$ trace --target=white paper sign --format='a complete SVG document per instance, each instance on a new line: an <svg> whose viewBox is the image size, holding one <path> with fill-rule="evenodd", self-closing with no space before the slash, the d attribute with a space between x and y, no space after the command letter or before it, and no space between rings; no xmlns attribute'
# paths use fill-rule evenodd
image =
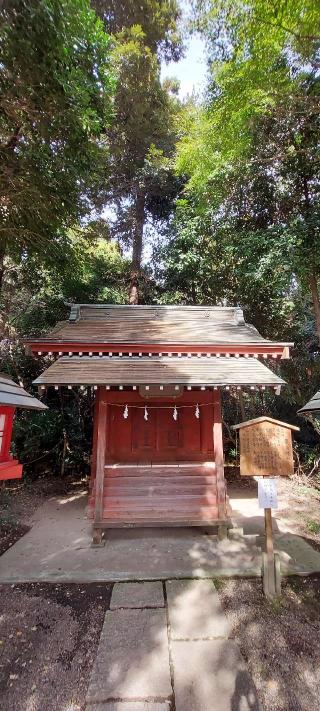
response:
<svg viewBox="0 0 320 711"><path fill-rule="evenodd" d="M277 491L277 479L270 477L266 478L258 477L258 492L259 508L263 509L267 508L276 509L278 508Z"/></svg>

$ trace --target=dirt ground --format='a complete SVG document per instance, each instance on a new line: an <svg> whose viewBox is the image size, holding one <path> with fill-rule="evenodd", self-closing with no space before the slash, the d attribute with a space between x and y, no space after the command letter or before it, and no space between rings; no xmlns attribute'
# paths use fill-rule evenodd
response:
<svg viewBox="0 0 320 711"><path fill-rule="evenodd" d="M301 477L295 476L291 478L279 477L277 486L278 492L278 510L273 512L273 518L275 522L279 519L286 523L288 530L307 539L310 544L314 546L317 550L320 550L320 488L313 486L311 481L306 477ZM249 491L252 496L257 496L257 484L252 478L246 477L242 477L236 473L234 468L226 473L227 484L227 488L230 492L235 486L237 490L242 490L244 497Z"/></svg>
<svg viewBox="0 0 320 711"><path fill-rule="evenodd" d="M0 585L1 614L0 619L0 695L2 711L83 711L86 691L92 666L97 648L105 613L109 606L112 586L104 584L76 585L29 584L11 585Z"/></svg>
<svg viewBox="0 0 320 711"><path fill-rule="evenodd" d="M219 592L224 608L232 623L233 634L247 663L257 689L264 711L318 711L320 695L320 578L300 578L294 577L283 583L281 600L270 603L263 597L260 580L224 580L218 581Z"/></svg>
<svg viewBox="0 0 320 711"><path fill-rule="evenodd" d="M279 508L276 513L276 517L280 517L287 522L293 532L304 537L319 550L320 548L320 490L312 486L312 483L306 478L298 478L294 477L290 479L282 478L279 484Z"/></svg>

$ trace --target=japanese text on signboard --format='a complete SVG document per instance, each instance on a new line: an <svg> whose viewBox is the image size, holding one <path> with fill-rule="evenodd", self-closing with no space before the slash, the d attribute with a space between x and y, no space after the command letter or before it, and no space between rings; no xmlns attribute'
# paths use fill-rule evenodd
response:
<svg viewBox="0 0 320 711"><path fill-rule="evenodd" d="M283 475L287 476L293 474L293 462L292 439L290 429L268 422L260 422L251 425L240 430L240 473L245 476L270 476Z"/></svg>

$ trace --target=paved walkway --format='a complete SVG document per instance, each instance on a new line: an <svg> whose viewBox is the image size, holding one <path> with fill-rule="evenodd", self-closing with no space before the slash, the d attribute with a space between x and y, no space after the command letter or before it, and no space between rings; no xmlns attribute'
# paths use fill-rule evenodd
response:
<svg viewBox="0 0 320 711"><path fill-rule="evenodd" d="M258 711L260 707L255 688L236 643L229 638L229 625L220 603L217 591L210 580L169 580L164 583L155 582L116 584L113 590L110 609L106 614L96 659L92 672L87 695L87 711L192 711Z"/></svg>
<svg viewBox="0 0 320 711"><path fill-rule="evenodd" d="M234 523L244 526L244 532L250 534L219 542L216 536L201 528L129 529L108 531L105 548L95 549L91 548L91 524L85 518L86 492L64 497L53 497L37 510L31 530L0 558L0 582L76 582L148 580L178 578L204 578L228 576L261 576L261 540L255 535L263 530L263 516L257 505L256 497L230 497L234 512ZM275 546L281 553L282 574L320 572L320 554L299 537L281 528L281 519L275 522Z"/></svg>

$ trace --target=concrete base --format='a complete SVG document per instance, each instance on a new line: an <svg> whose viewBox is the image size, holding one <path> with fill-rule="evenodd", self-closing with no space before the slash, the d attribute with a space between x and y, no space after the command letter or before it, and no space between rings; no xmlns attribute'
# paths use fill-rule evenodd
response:
<svg viewBox="0 0 320 711"><path fill-rule="evenodd" d="M127 529L109 530L105 548L91 548L91 523L84 518L87 496L85 491L72 496L53 497L37 510L32 529L0 558L0 582L5 583L45 581L50 582L72 582L162 580L177 578L248 577L261 576L262 561L261 550L264 540L257 541L256 536L239 535L219 542L216 536L208 535L200 528L157 529ZM320 572L320 554L299 537L282 531L278 524L274 548L280 552L282 575ZM257 507L257 502L242 500L242 514L238 499L234 523L238 515L245 532L258 533L263 531L263 515ZM244 521L244 513L248 508L248 517Z"/></svg>

